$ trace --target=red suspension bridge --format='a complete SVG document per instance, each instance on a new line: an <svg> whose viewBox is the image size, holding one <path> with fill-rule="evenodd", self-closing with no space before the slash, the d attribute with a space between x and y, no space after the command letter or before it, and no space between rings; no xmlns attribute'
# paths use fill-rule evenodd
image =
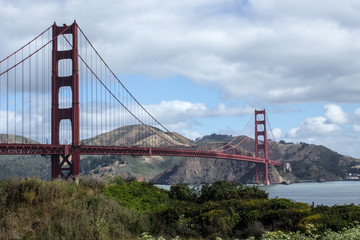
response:
<svg viewBox="0 0 360 240"><path fill-rule="evenodd" d="M52 179L62 177L66 179L70 177L77 179L80 173L80 155L92 155L175 156L209 158L236 160L251 162L256 164L256 179L259 183L260 177L269 185L268 164L282 166L281 162L269 160L267 152L267 120L265 110L255 112L255 156L248 156L229 153L230 149L234 148L242 142L234 144L237 137L227 144L212 151L203 151L195 150L187 140L175 133L171 132L144 108L122 83L99 54L76 22L71 25L57 26L55 23L27 44L0 62L0 155L51 155Z"/></svg>

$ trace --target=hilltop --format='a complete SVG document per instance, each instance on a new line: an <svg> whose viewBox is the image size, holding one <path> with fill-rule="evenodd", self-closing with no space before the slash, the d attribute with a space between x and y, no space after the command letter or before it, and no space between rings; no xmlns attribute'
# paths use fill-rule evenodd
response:
<svg viewBox="0 0 360 240"><path fill-rule="evenodd" d="M86 175L92 175L102 177L110 177L120 175L126 178L136 178L142 181L151 181L161 184L168 184L187 183L192 184L212 182L219 179L247 183L252 183L255 179L255 164L241 161L177 157L147 156L81 156L81 174ZM322 180L327 181L344 179L350 173L355 173L359 172L360 159L341 155L323 146L304 143L290 143L269 141L269 159L291 163L292 173L284 173L282 168L271 166L269 173L270 180L275 183L280 183L284 181L315 181ZM0 179L12 177L24 177L37 176L43 179L50 179L50 158L39 156L0 156ZM113 145L140 145L151 140L151 136L142 137L142 126L133 125L120 128L82 141L82 144ZM171 134L165 133L156 128L152 129L157 132L165 139L199 150L213 150L223 146L234 138L229 135L211 134L192 141L177 133ZM241 136L234 141L233 146L242 141L241 145L233 148L231 153L253 156L255 151L254 139L248 138L244 140L245 136ZM166 144L160 139L159 145ZM16 139L23 139L17 135Z"/></svg>

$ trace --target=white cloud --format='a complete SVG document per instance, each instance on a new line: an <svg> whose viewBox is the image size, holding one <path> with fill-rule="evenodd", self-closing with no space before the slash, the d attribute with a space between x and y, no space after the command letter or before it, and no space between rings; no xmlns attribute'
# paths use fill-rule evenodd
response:
<svg viewBox="0 0 360 240"><path fill-rule="evenodd" d="M353 147L353 143L360 140L360 126L359 122L360 116L360 108L355 110L351 119L350 114L344 111L340 106L333 104L328 104L323 107L325 116L311 117L306 119L297 126L290 129L284 136L287 141L296 142L305 142L319 145L323 145L342 154L348 155L354 157L359 157L360 153L359 149Z"/></svg>
<svg viewBox="0 0 360 240"><path fill-rule="evenodd" d="M327 1L326 7L322 2L307 0L281 1L232 1L224 0L202 1L166 1L154 0L126 1L104 0L101 5L96 0L84 1L9 1L0 0L0 20L2 24L0 32L1 56L8 54L9 49L15 50L46 26L57 20L60 26L63 22L70 23L76 18L80 26L116 73L125 74L146 74L164 78L171 76L182 75L191 80L219 90L224 98L247 98L278 103L323 101L342 102L356 102L360 100L358 79L360 75L360 63L357 59L360 52L360 28L356 25L360 18L357 13L360 8L360 2L352 0L340 4L334 0Z"/></svg>
<svg viewBox="0 0 360 240"><path fill-rule="evenodd" d="M184 136L190 139L194 140L198 138L203 136L204 135L196 131L192 130L184 130L181 132L185 135Z"/></svg>
<svg viewBox="0 0 360 240"><path fill-rule="evenodd" d="M360 124L354 124L352 129L354 129L352 130L359 133L360 131Z"/></svg>
<svg viewBox="0 0 360 240"><path fill-rule="evenodd" d="M167 125L172 123L172 125L177 124L181 122L190 122L197 118L204 118L226 116L230 116L232 117L237 116L248 115L253 112L253 108L248 106L240 107L229 107L224 104L220 104L214 108L210 108L203 103L193 103L185 101L175 100L171 101L163 101L159 104L155 105L148 105L144 107L150 111L159 121Z"/></svg>
<svg viewBox="0 0 360 240"><path fill-rule="evenodd" d="M279 128L274 128L272 131L272 133L276 141L279 141L281 139L282 135L282 130Z"/></svg>
<svg viewBox="0 0 360 240"><path fill-rule="evenodd" d="M326 136L333 133L341 130L341 128L337 125L332 123L328 123L326 118L321 116L319 117L306 118L304 122L300 123L301 124L297 127L291 129L288 134L288 137L293 138L306 138L318 136Z"/></svg>
<svg viewBox="0 0 360 240"><path fill-rule="evenodd" d="M359 108L355 110L354 115L356 120L359 121L360 121L360 108Z"/></svg>
<svg viewBox="0 0 360 240"><path fill-rule="evenodd" d="M360 132L360 108L359 108L357 109L356 109L353 115L354 115L353 120L354 120L352 128L352 130L358 133Z"/></svg>
<svg viewBox="0 0 360 240"><path fill-rule="evenodd" d="M340 106L332 104L329 104L324 106L325 112L325 116L333 123L339 124L343 124L347 122L347 117L345 113Z"/></svg>

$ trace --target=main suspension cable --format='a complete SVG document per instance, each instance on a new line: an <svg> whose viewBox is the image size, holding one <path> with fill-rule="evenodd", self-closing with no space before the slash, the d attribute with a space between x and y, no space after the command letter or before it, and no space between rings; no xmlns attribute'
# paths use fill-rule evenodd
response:
<svg viewBox="0 0 360 240"><path fill-rule="evenodd" d="M229 145L233 142L238 138L240 137L242 133L246 128L252 119L255 113L253 113L245 126L237 136L230 141L230 142L223 146L214 150L214 151L218 151L224 148Z"/></svg>
<svg viewBox="0 0 360 240"><path fill-rule="evenodd" d="M158 124L169 133L174 137L180 140L181 143L182 141L182 139L181 139L174 134L164 126L147 111L143 106L129 91L110 68L103 58L102 58L98 52L92 44L79 26L77 24L78 28L83 35L86 40L97 55L106 67L111 73L114 77L125 90L131 97L146 113Z"/></svg>
<svg viewBox="0 0 360 240"><path fill-rule="evenodd" d="M252 133L253 132L257 125L258 124L256 124L247 136L241 141L237 144L232 146L231 147L227 149L224 149L221 151L225 152L223 151L227 151L236 147L243 143Z"/></svg>

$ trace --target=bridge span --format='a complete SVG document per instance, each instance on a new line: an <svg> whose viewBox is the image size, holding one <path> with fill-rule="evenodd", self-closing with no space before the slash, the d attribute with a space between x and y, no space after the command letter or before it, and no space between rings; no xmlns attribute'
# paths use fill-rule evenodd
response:
<svg viewBox="0 0 360 240"><path fill-rule="evenodd" d="M140 103L128 90L100 55L75 21L70 25L57 26L55 23L31 41L7 57L0 61L0 110L2 117L0 124L0 134L5 135L0 144L0 155L51 155L51 173L52 179L62 178L66 179L70 177L77 179L80 173L80 155L121 155L144 156L172 156L225 159L250 162L256 164L256 182L262 176L265 183L269 185L268 165L282 166L281 162L270 160L268 156L266 117L266 110L254 111L255 123L252 133L255 129L255 156L232 154L226 151L237 146L232 144L237 137L224 146L212 151L195 150L187 148L186 140L171 132L144 108ZM83 144L79 139L89 139L99 136L111 134L113 129L126 129L121 134L117 133L109 139L121 136L120 141L109 144ZM131 132L129 126L140 125L141 129ZM259 174L262 169L264 174Z"/></svg>
<svg viewBox="0 0 360 240"><path fill-rule="evenodd" d="M183 149L159 148L133 147L109 146L100 146L80 145L80 155L120 155L143 156L171 156L186 157L209 158L219 159L236 160L257 163L265 163L265 159L261 158L243 155L225 153L210 151L187 150ZM55 145L33 144L0 144L0 155L56 155L60 154L65 156L73 154L73 146L69 145ZM278 161L268 160L269 164L282 167L283 163Z"/></svg>

